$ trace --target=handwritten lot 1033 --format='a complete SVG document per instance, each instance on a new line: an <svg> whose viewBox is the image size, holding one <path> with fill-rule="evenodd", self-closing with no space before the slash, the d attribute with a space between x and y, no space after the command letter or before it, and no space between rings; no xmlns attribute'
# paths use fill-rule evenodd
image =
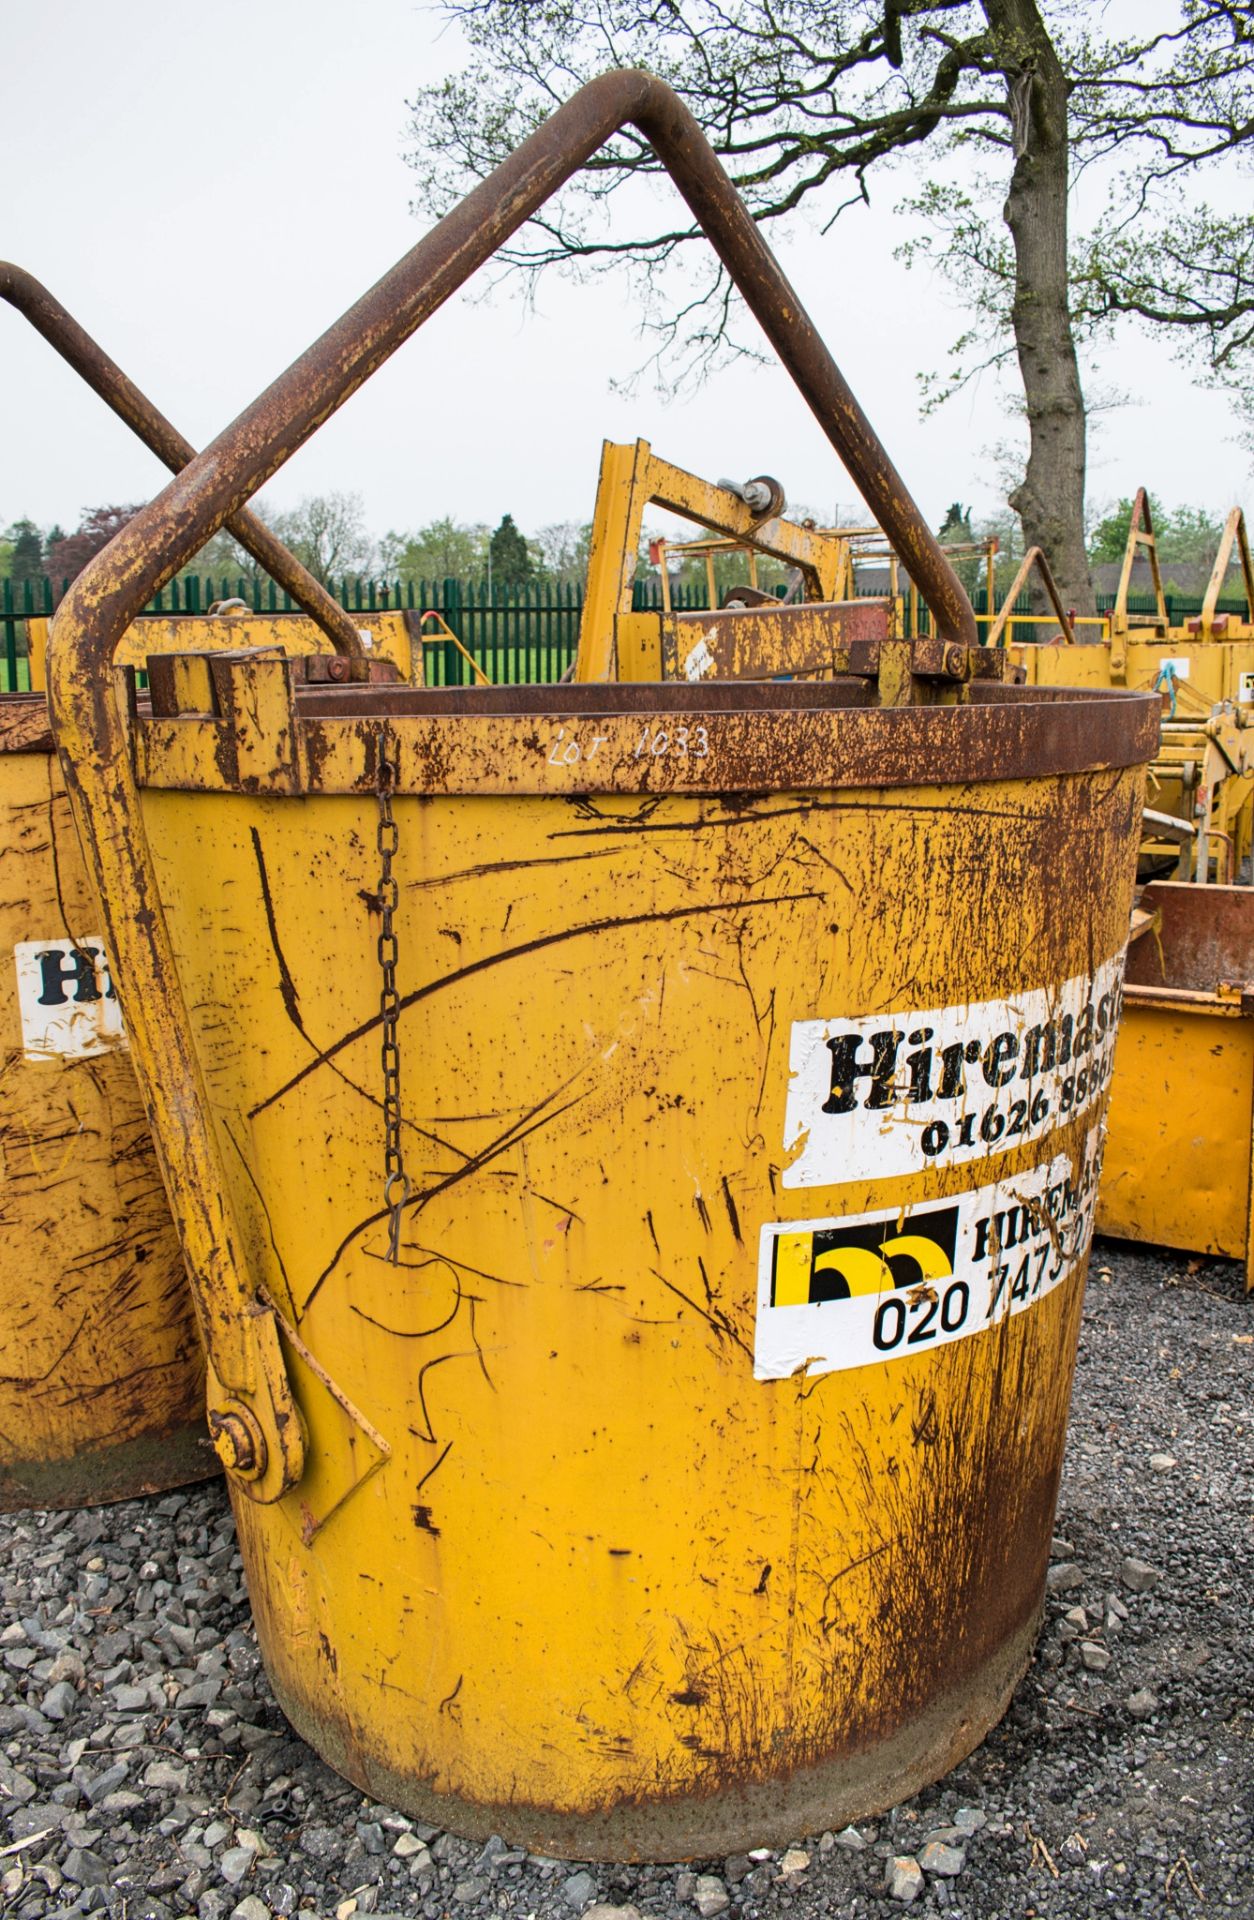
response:
<svg viewBox="0 0 1254 1920"><path fill-rule="evenodd" d="M1095 1208L1102 1128L1089 1130L1077 1164L1066 1153L1005 1180L915 1208L764 1226L760 1239L754 1373L759 1381L843 1370L920 1355L935 1347L978 1334L1009 1315L1027 1310L1070 1276L1088 1253Z"/></svg>

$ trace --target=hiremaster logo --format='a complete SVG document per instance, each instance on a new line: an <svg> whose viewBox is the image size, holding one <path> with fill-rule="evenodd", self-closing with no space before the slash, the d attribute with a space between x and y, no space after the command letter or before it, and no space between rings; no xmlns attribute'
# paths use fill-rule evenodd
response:
<svg viewBox="0 0 1254 1920"><path fill-rule="evenodd" d="M1095 1208L1101 1129L1092 1128L1076 1161L1063 1154L1036 1168L945 1201L908 1210L766 1226L761 1230L754 1377L765 1380L842 1370L914 1356L980 1332L1035 1305L1069 1277L1088 1254Z"/></svg>
<svg viewBox="0 0 1254 1920"><path fill-rule="evenodd" d="M1124 957L1120 952L1090 974L1004 999L929 1010L898 1009L883 1014L793 1022L783 1144L791 1159L780 1178L787 1189L885 1178L978 1160L1045 1136L1095 1104L1110 1077L1120 1005Z"/></svg>
<svg viewBox="0 0 1254 1920"><path fill-rule="evenodd" d="M807 1228L794 1232L775 1230L771 1300L772 1307L812 1305L870 1295L881 1296L885 1291L952 1277L957 1248L959 1209L956 1203L903 1216L896 1214L867 1219L857 1223Z"/></svg>
<svg viewBox="0 0 1254 1920"><path fill-rule="evenodd" d="M65 938L16 943L14 953L24 1056L31 1060L59 1057L74 1059L94 1057L126 1045L126 1037L103 943L96 936L76 940Z"/></svg>

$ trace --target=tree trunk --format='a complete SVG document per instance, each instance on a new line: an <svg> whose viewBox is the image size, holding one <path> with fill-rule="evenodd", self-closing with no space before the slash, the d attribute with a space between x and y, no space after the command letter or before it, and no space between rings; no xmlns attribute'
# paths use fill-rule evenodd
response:
<svg viewBox="0 0 1254 1920"><path fill-rule="evenodd" d="M1086 614L1095 610L1083 525L1086 466L1086 418L1068 302L1067 219L1068 202L1067 81L1034 0L984 0L984 8L1008 89L1016 160L1004 214L1015 248L1015 285L1012 320L1029 424L1030 448L1024 479L1011 495L1009 504L1020 515L1027 544L1043 547L1066 605Z"/></svg>

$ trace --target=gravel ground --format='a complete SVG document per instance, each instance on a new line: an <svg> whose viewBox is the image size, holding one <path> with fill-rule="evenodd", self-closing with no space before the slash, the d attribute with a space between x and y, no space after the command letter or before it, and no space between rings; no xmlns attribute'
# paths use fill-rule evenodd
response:
<svg viewBox="0 0 1254 1920"><path fill-rule="evenodd" d="M1007 1718L955 1775L883 1817L836 1835L798 1836L794 1848L676 1867L583 1867L462 1842L363 1800L293 1737L271 1697L254 1643L229 1509L220 1486L80 1515L0 1516L5 1627L0 1632L0 1912L23 1919L105 1911L123 1920L269 1920L270 1915L400 1915L610 1920L604 1905L668 1919L891 1914L904 1908L991 1920L1216 1912L1254 1916L1254 1494L1254 1318L1234 1267L1098 1245L1095 1249L1045 1630Z"/></svg>

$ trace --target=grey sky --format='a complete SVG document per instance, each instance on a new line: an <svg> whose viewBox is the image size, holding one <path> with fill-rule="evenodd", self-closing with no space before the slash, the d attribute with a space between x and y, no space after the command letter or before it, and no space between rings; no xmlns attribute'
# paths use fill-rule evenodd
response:
<svg viewBox="0 0 1254 1920"><path fill-rule="evenodd" d="M0 0L6 79L0 150L5 203L0 251L39 276L192 440L202 445L419 237L404 152L407 96L459 62L459 42L432 6L398 0L217 0L209 7L171 0ZM276 506L331 487L361 492L373 529L411 528L440 515L493 522L509 510L523 528L590 516L600 439L648 437L659 452L708 476L777 472L792 498L827 512L854 492L806 410L776 369L739 365L682 401L612 394L608 382L640 362L624 280L580 288L552 279L533 314L514 290L453 301L284 469L267 496ZM800 233L780 249L787 269L924 510L934 524L954 497L989 510L1001 497L991 447L1014 432L1005 396L991 380L929 422L919 421L913 369L938 366L961 321L937 282L892 260L903 231L888 181L873 206L843 217L827 241ZM20 514L72 526L84 505L148 498L163 481L158 465L8 307L0 308L5 376L0 429L0 526ZM1194 386L1165 350L1128 334L1100 373L1143 399L1099 420L1089 494L1102 500L1147 484L1165 500L1222 508L1243 497L1249 475L1225 401Z"/></svg>

